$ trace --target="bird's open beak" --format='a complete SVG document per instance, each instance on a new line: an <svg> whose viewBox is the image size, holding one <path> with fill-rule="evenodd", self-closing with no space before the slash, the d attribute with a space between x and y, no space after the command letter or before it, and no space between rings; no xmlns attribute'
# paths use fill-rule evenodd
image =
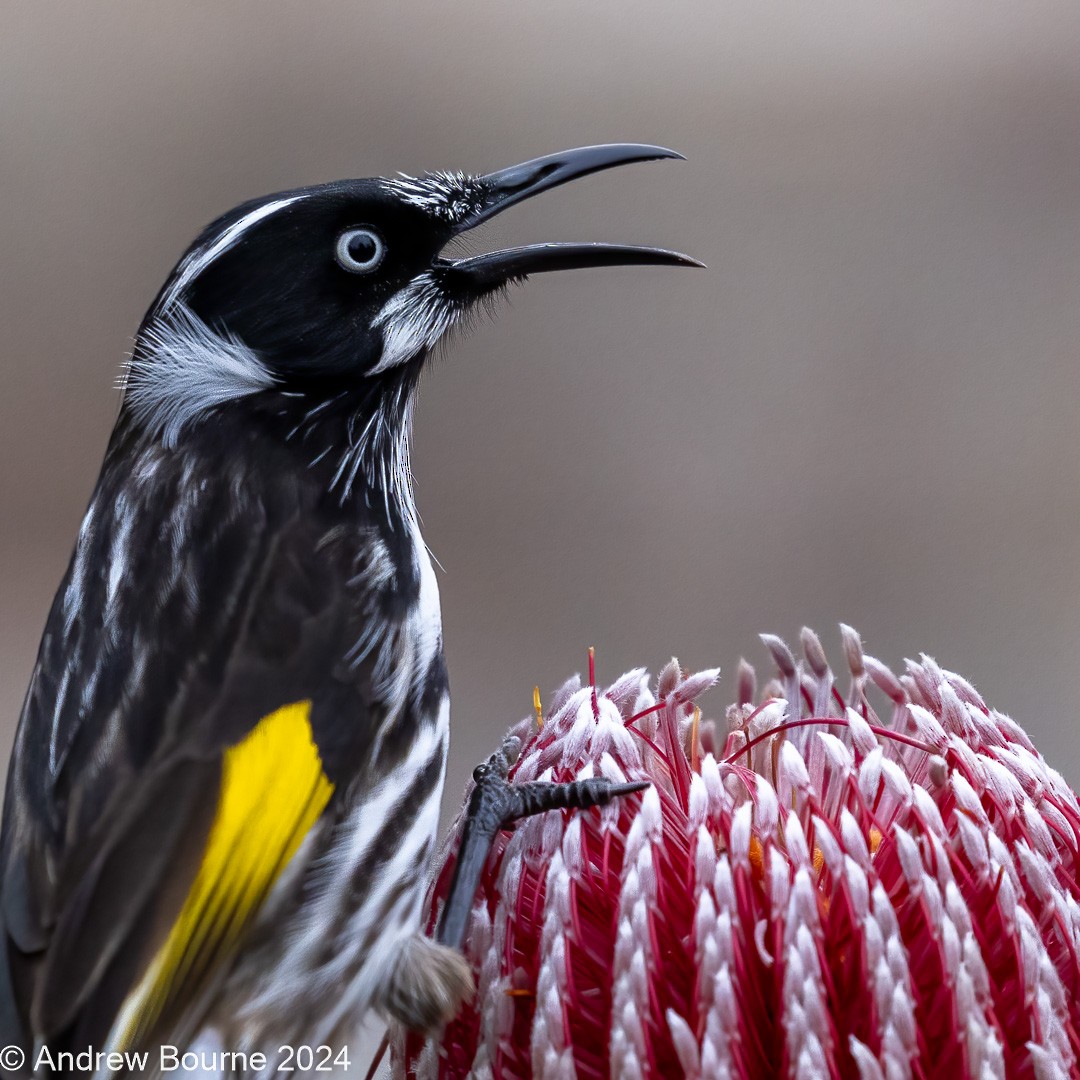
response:
<svg viewBox="0 0 1080 1080"><path fill-rule="evenodd" d="M499 286L534 273L568 269L631 264L673 265L703 267L703 263L677 252L649 247L600 243L542 243L507 249L453 261L447 264L454 276L463 275L470 287L482 290ZM461 223L457 231L466 231L526 199L557 186L601 170L635 162L659 159L682 159L682 155L662 147L634 144L611 144L574 149L540 158L480 177L475 183L486 193L480 208Z"/></svg>

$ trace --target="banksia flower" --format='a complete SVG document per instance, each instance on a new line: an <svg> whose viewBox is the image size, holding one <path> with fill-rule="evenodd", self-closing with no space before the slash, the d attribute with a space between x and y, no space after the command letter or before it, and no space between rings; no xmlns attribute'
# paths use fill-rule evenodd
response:
<svg viewBox="0 0 1080 1080"><path fill-rule="evenodd" d="M1077 902L1080 811L1074 794L1013 721L989 708L968 682L924 657L899 677L864 651L856 633L844 627L845 686L838 687L817 636L805 630L799 660L778 637L764 638L778 672L758 698L753 669L741 664L726 721L704 721L694 701L717 677L715 670L688 676L672 661L653 687L643 670L631 672L606 690L574 679L559 692L542 724L523 722L514 732L525 743L513 779L650 779L651 789L600 809L532 818L496 840L472 914L467 947L478 994L435 1043L400 1036L393 1050L398 1077L702 1077L769 1078L1080 1077L1080 907ZM453 837L432 893L432 924L453 867Z"/></svg>

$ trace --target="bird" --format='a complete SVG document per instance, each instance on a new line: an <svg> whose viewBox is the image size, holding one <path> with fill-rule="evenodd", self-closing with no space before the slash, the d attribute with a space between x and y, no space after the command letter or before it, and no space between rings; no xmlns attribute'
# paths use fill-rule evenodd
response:
<svg viewBox="0 0 1080 1080"><path fill-rule="evenodd" d="M411 415L421 377L442 340L484 302L535 273L626 264L702 265L678 252L633 245L545 242L453 259L444 251L453 239L543 191L617 165L682 156L655 145L613 144L573 149L486 174L449 171L336 181L246 201L207 226L181 258L150 305L123 371L119 414L70 561L48 615L15 737L0 829L0 1042L23 1052L22 1073L57 1071L55 1055L86 1047L117 1053L167 1043L183 1048L209 1029L238 1047L342 1041L371 1010L414 1031L437 1031L473 989L459 945L477 867L454 904L454 928L440 941L422 932L422 906L436 838L448 747L450 703L437 578L418 525L409 459ZM482 832L487 837L517 814L611 797L610 791L562 792L508 810L502 795ZM485 790L505 779L509 758L476 772Z"/></svg>

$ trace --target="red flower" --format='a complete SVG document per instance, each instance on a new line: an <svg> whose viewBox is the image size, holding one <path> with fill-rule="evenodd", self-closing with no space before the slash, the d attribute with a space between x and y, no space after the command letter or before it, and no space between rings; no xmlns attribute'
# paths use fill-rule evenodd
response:
<svg viewBox="0 0 1080 1080"><path fill-rule="evenodd" d="M840 694L816 636L805 630L799 662L779 638L764 637L780 673L757 705L753 670L743 663L726 722L703 722L693 703L718 672L685 676L673 661L652 692L644 671L630 672L606 691L572 681L560 691L543 726L524 722L515 731L525 742L514 779L650 778L650 790L597 811L544 815L498 838L471 921L468 949L479 992L437 1044L401 1037L393 1048L397 1077L845 1077L1080 1077L1080 907L1077 902L1080 813L1076 797L1013 721L988 708L970 684L924 657L899 678L863 651L857 633L843 628L850 685ZM433 889L432 924L452 868L454 842ZM879 717L867 699L870 683L884 693L890 715Z"/></svg>

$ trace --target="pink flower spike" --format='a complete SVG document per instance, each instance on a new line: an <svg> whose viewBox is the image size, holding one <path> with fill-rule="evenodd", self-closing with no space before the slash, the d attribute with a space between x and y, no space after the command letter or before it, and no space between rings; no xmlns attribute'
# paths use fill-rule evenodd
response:
<svg viewBox="0 0 1080 1080"><path fill-rule="evenodd" d="M859 634L842 626L842 654L852 682L843 695L817 634L803 630L800 657L775 635L762 638L776 673L759 696L755 669L742 661L733 688L735 702L718 721L695 711L696 699L717 680L717 671L688 674L673 660L654 684L638 669L604 688L577 680L553 696L542 729L531 718L514 729L524 743L513 782L603 775L619 781L650 780L652 787L600 809L552 812L499 835L484 873L466 940L478 994L433 1043L399 1031L392 1044L393 1074L400 1080L574 1078L809 1078L813 1080L973 1080L1080 1076L1080 803L1015 722L992 710L970 684L924 655L900 676L864 652ZM430 891L429 926L433 927L453 869L460 817Z"/></svg>

